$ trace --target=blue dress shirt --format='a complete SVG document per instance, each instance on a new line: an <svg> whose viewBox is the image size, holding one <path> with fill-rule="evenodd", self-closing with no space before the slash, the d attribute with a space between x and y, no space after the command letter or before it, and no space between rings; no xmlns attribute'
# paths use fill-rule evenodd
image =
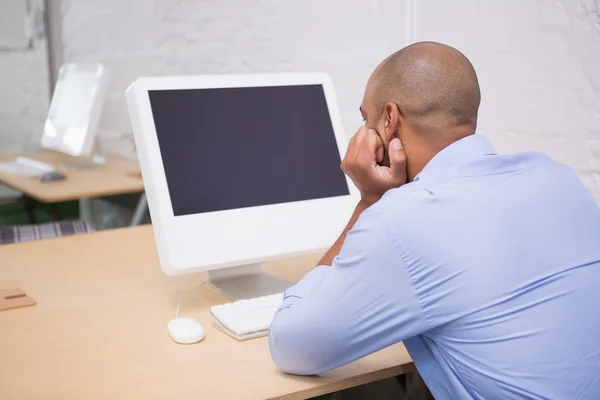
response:
<svg viewBox="0 0 600 400"><path fill-rule="evenodd" d="M600 400L600 212L597 204L571 169L535 152L500 156L482 135L471 135L449 146L433 158L413 182L387 192L381 200L362 213L331 266L318 266L285 293L284 300L271 325L269 340L272 357L278 367L291 374L310 375L333 369L398 342L403 341L435 399L553 399Z"/></svg>

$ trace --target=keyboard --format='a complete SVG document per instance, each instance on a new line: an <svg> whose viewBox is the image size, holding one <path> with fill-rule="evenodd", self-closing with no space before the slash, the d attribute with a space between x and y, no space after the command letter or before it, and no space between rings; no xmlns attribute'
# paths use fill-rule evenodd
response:
<svg viewBox="0 0 600 400"><path fill-rule="evenodd" d="M41 162L23 157L17 157L15 160L3 162L0 163L0 172L20 175L33 177L40 176L44 173L54 171L54 166Z"/></svg>
<svg viewBox="0 0 600 400"><path fill-rule="evenodd" d="M262 297L235 301L233 302L214 306L209 309L215 321L215 327L230 336L238 340L245 340L267 336L270 325L274 317L275 313L283 301L283 293L279 293Z"/></svg>

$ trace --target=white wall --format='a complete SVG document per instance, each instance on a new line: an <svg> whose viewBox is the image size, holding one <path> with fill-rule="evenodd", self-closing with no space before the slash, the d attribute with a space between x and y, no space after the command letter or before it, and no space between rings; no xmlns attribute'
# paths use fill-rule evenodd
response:
<svg viewBox="0 0 600 400"><path fill-rule="evenodd" d="M35 41L35 47L28 51L22 51L0 52L0 153L10 153L35 149L39 145L49 105L49 80L47 63L46 42L43 38Z"/></svg>
<svg viewBox="0 0 600 400"><path fill-rule="evenodd" d="M152 74L187 74L283 71L324 71L330 73L336 87L346 129L352 134L361 122L358 110L364 85L371 71L380 60L403 44L402 29L397 20L402 13L402 0L365 1L361 0L314 0L292 1L268 0L240 1L204 0L191 1L105 0L62 0L62 61L104 61L111 69L114 75L101 124L103 131L98 142L98 149L126 156L135 156L130 140L122 134L130 130L123 94L126 88L137 76Z"/></svg>
<svg viewBox="0 0 600 400"><path fill-rule="evenodd" d="M414 0L412 41L429 40L443 41L460 49L471 59L479 75L482 92L482 101L479 130L490 138L499 150L507 152L533 150L546 152L559 161L572 166L600 202L600 2L596 0L510 0L494 1L472 0Z"/></svg>
<svg viewBox="0 0 600 400"><path fill-rule="evenodd" d="M411 27L405 36L404 2L400 0L306 0L302 1L264 0L243 1L181 0L62 0L59 14L62 31L54 58L67 61L101 60L107 63L115 73L101 125L104 131L98 145L101 150L130 157L134 155L123 94L124 89L137 75L154 74L324 70L332 75L337 91L347 134L353 133L360 121L356 110L361 100L363 87L373 67L388 54L403 46L406 40L436 40L456 46L471 58L479 74L483 93L480 128L503 151L541 150L574 167L600 201L600 20L597 0L452 0L412 0Z"/></svg>
<svg viewBox="0 0 600 400"><path fill-rule="evenodd" d="M50 82L48 68L48 62L47 41L43 35L34 37L29 47L29 38L26 34L26 10L43 10L42 0L29 0L29 4L24 1L11 0L10 2L3 1L0 7L0 36L0 89L0 153L10 153L25 150L35 149L39 143L48 109L50 93Z"/></svg>

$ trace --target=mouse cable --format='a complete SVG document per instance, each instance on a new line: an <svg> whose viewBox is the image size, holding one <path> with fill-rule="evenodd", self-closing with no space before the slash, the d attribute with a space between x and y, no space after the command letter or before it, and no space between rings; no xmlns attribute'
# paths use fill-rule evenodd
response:
<svg viewBox="0 0 600 400"><path fill-rule="evenodd" d="M190 289L182 295L181 296L179 299L177 303L176 314L176 318L179 318L180 308L182 301L186 296L195 291L205 284L207 282L205 281L204 281Z"/></svg>

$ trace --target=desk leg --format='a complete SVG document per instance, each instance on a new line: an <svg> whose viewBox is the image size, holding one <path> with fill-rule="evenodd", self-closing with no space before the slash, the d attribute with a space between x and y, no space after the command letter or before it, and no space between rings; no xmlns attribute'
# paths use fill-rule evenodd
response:
<svg viewBox="0 0 600 400"><path fill-rule="evenodd" d="M92 208L92 203L93 199L89 198L84 198L79 200L79 219L85 221L91 225L93 220L92 215L93 217Z"/></svg>
<svg viewBox="0 0 600 400"><path fill-rule="evenodd" d="M58 203L52 203L48 206L50 206L50 211L52 216L53 222L56 222L62 220L60 212L59 205Z"/></svg>
<svg viewBox="0 0 600 400"><path fill-rule="evenodd" d="M35 207L41 203L27 196L23 196L23 200L25 209L28 217L29 223L32 224L36 223L35 216ZM61 216L59 207L59 203L47 203L47 206L51 215L52 222L56 222L61 220Z"/></svg>
<svg viewBox="0 0 600 400"><path fill-rule="evenodd" d="M135 226L139 225L144 217L147 210L147 201L145 192L141 194L141 195L135 210L131 221L130 226Z"/></svg>
<svg viewBox="0 0 600 400"><path fill-rule="evenodd" d="M34 200L26 196L23 196L23 202L28 218L28 220L30 224L34 224L36 222L35 219L35 211Z"/></svg>

